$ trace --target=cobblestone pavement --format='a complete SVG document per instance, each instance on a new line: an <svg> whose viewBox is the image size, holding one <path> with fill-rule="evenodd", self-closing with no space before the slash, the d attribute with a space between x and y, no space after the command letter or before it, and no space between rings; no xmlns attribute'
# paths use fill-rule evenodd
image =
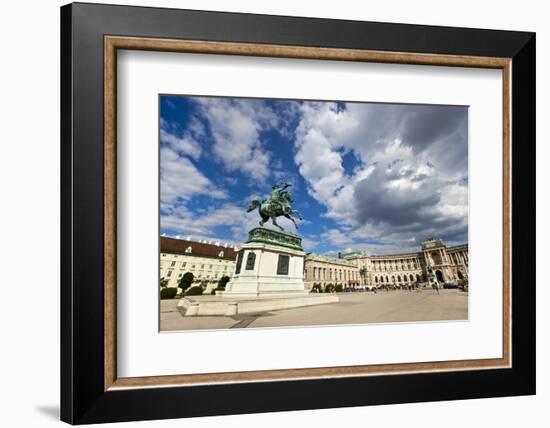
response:
<svg viewBox="0 0 550 428"><path fill-rule="evenodd" d="M427 289L420 291L402 291L378 292L338 293L341 302L330 304L274 311L255 314L238 315L233 317L219 316L184 317L176 310L177 300L161 300L161 331L209 329L248 328L349 324L455 320L468 320L468 294L457 290L441 290L439 295L435 290Z"/></svg>

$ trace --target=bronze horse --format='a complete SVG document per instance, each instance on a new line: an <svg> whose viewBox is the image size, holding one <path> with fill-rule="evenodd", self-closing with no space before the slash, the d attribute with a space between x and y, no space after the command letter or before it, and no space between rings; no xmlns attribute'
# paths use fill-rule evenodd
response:
<svg viewBox="0 0 550 428"><path fill-rule="evenodd" d="M298 226L294 219L291 215L294 214L299 220L303 220L300 214L297 210L292 209L291 205L293 201L289 191L281 191L277 200L270 198L261 201L259 200L252 200L248 209L247 212L250 212L258 208L261 219L259 223L261 227L271 218L273 225L284 231L284 228L279 225L276 220L279 217L283 216L292 221L296 228L298 228Z"/></svg>

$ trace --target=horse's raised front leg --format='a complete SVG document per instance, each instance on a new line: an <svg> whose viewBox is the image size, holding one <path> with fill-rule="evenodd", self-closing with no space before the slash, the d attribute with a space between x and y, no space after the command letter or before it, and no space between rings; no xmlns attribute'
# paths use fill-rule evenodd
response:
<svg viewBox="0 0 550 428"><path fill-rule="evenodd" d="M283 229L280 225L278 225L276 221L276 217L274 216L272 217L271 217L273 225L280 229L282 231L284 231L284 227Z"/></svg>
<svg viewBox="0 0 550 428"><path fill-rule="evenodd" d="M298 228L298 226L294 219L289 215L287 214L285 214L285 217L291 220L294 225L297 230Z"/></svg>
<svg viewBox="0 0 550 428"><path fill-rule="evenodd" d="M295 214L298 218L298 219L303 220L303 219L299 211L297 210L292 210L291 214Z"/></svg>

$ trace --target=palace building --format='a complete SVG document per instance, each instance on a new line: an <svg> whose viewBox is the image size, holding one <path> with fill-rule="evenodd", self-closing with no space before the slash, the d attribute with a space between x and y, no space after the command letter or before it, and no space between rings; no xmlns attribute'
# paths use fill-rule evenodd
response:
<svg viewBox="0 0 550 428"><path fill-rule="evenodd" d="M307 254L305 262L305 281L310 289L314 283L319 283L324 286L330 283L334 284L338 283L347 286L359 286L380 287L385 285L396 286L402 286L427 282L427 267L431 266L438 283L456 282L468 279L468 244L448 248L441 239L429 238L422 243L421 251L417 252L378 256L359 253L349 253L336 258L311 254Z"/></svg>
<svg viewBox="0 0 550 428"><path fill-rule="evenodd" d="M334 284L351 285L359 286L361 282L359 270L356 263L347 259L314 254L311 253L306 255L305 261L304 280L307 288L311 289L314 283L318 283L324 286L330 283Z"/></svg>
<svg viewBox="0 0 550 428"><path fill-rule="evenodd" d="M187 272L192 272L196 280L214 284L223 276L232 276L234 272L237 249L230 247L226 244L201 242L164 237L160 237L160 278L168 281L167 287L177 287L180 279Z"/></svg>
<svg viewBox="0 0 550 428"><path fill-rule="evenodd" d="M448 248L442 240L430 238L422 242L421 251L388 255L371 255L355 252L334 257L310 253L306 255L304 266L304 282L309 289L318 282L323 287L329 284L340 284L353 287L363 286L380 287L385 285L402 286L427 282L427 266L431 266L438 283L455 282L468 279L468 244ZM235 271L238 249L230 247L226 244L201 242L164 237L160 237L160 278L168 281L167 286L176 288L179 281L186 272L191 272L197 281L203 281L213 286L223 276L233 277Z"/></svg>

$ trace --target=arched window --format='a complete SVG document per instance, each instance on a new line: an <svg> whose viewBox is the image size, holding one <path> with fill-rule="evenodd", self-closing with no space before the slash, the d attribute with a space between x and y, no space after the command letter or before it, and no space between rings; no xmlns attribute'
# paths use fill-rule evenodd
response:
<svg viewBox="0 0 550 428"><path fill-rule="evenodd" d="M409 276L410 280L410 282L414 282L414 277L411 273Z"/></svg>
<svg viewBox="0 0 550 428"><path fill-rule="evenodd" d="M397 277L397 280L400 284L401 280L401 276L399 274Z"/></svg>
<svg viewBox="0 0 550 428"><path fill-rule="evenodd" d="M185 250L185 253L192 253L192 246L188 246Z"/></svg>

